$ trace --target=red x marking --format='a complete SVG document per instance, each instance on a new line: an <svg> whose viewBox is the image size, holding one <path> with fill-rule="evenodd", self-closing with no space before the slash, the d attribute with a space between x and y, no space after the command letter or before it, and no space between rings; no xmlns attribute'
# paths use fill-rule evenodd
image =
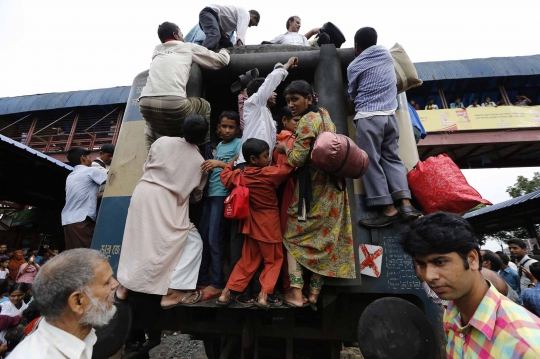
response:
<svg viewBox="0 0 540 359"><path fill-rule="evenodd" d="M367 267L373 268L372 269L374 273L378 278L380 274L378 269L375 263L375 259L382 255L382 248L378 248L373 254L370 254L366 246L365 245L361 245L361 249L366 259L361 263L361 270L365 269Z"/></svg>

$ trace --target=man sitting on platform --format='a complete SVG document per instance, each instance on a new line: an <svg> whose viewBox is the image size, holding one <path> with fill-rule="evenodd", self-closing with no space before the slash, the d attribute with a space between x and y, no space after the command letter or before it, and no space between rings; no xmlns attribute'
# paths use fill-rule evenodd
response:
<svg viewBox="0 0 540 359"><path fill-rule="evenodd" d="M301 19L297 16L291 16L287 21L286 25L287 31L285 34L277 35L279 36L268 42L275 44L291 45L310 46L308 39L319 32L319 28L315 28L309 31L305 36L299 33L301 25Z"/></svg>

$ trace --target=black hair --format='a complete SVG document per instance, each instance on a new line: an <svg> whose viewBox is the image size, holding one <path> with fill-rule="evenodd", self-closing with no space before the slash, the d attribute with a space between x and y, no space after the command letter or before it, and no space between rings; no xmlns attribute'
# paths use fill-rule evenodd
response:
<svg viewBox="0 0 540 359"><path fill-rule="evenodd" d="M219 117L218 123L219 125L224 117L225 117L231 120L235 121L236 125L239 130L240 126L240 117L238 113L234 111L228 111L226 110L221 113Z"/></svg>
<svg viewBox="0 0 540 359"><path fill-rule="evenodd" d="M115 147L113 144L107 143L108 144L104 144L101 148L100 151L111 155L114 155Z"/></svg>
<svg viewBox="0 0 540 359"><path fill-rule="evenodd" d="M254 94L258 92L258 90L265 80L265 78L261 77L260 77L250 81L247 86L247 91L248 97L250 97Z"/></svg>
<svg viewBox="0 0 540 359"><path fill-rule="evenodd" d="M158 31L157 31L159 39L163 43L168 39L174 38L174 34L178 34L180 30L180 28L176 24L169 22L165 22L158 26Z"/></svg>
<svg viewBox="0 0 540 359"><path fill-rule="evenodd" d="M284 92L284 96L295 94L301 95L302 97L307 98L309 94L310 96L311 94L313 98L313 89L312 87L307 81L303 80L296 80L292 82L285 88Z"/></svg>
<svg viewBox="0 0 540 359"><path fill-rule="evenodd" d="M513 244L517 245L522 249L527 249L527 245L526 244L523 240L516 238L506 241L508 245Z"/></svg>
<svg viewBox="0 0 540 359"><path fill-rule="evenodd" d="M300 17L298 16L293 16L289 17L286 23L286 28L288 31L291 22L293 22L295 18L299 18L300 20Z"/></svg>
<svg viewBox="0 0 540 359"><path fill-rule="evenodd" d="M0 258L0 263L6 262L7 261L11 261L11 259L9 258L2 258L1 260Z"/></svg>
<svg viewBox="0 0 540 359"><path fill-rule="evenodd" d="M208 121L201 115L193 114L186 117L184 121L183 126L184 137L187 142L194 144L198 144L202 143L205 139L208 133L209 127Z"/></svg>
<svg viewBox="0 0 540 359"><path fill-rule="evenodd" d="M375 29L371 27L363 27L358 30L355 35L354 40L355 44L362 49L366 49L377 44L377 37L378 39L377 33Z"/></svg>
<svg viewBox="0 0 540 359"><path fill-rule="evenodd" d="M532 263L529 267L529 271L534 277L535 278L540 281L540 262L534 262L536 263Z"/></svg>
<svg viewBox="0 0 540 359"><path fill-rule="evenodd" d="M244 157L248 164L250 164L250 156L254 156L258 158L265 150L269 150L269 146L266 141L254 138L249 138L242 146L242 153Z"/></svg>
<svg viewBox="0 0 540 359"><path fill-rule="evenodd" d="M258 11L254 10L249 10L249 13L256 16L257 20L257 25L260 21L260 13Z"/></svg>
<svg viewBox="0 0 540 359"><path fill-rule="evenodd" d="M438 212L420 218L411 223L400 235L400 243L404 251L414 258L416 254L423 255L427 255L436 253L445 254L455 252L462 258L465 269L469 269L469 265L467 257L470 252L474 250L478 253L479 259L479 270L482 266L482 262L478 242L471 226L464 218L456 214L442 212Z"/></svg>
<svg viewBox="0 0 540 359"><path fill-rule="evenodd" d="M498 252L495 252L499 257L505 265L508 265L510 261L510 258L504 253L500 251L496 251Z"/></svg>
<svg viewBox="0 0 540 359"><path fill-rule="evenodd" d="M6 252L6 253L10 253L15 251L15 249L10 247L9 247Z"/></svg>
<svg viewBox="0 0 540 359"><path fill-rule="evenodd" d="M28 287L27 283L22 283L12 282L8 287L7 291L8 295L11 295L13 292L18 290L26 294L27 290L28 292Z"/></svg>
<svg viewBox="0 0 540 359"><path fill-rule="evenodd" d="M294 117L288 106L283 106L278 113L277 120L276 119L277 125L277 133L279 133L284 129L284 125L282 120L284 116L287 119L291 119Z"/></svg>
<svg viewBox="0 0 540 359"><path fill-rule="evenodd" d="M490 261L491 265L491 270L497 272L501 270L502 264L503 263L501 258L495 253L489 250L483 250L484 254L482 256L482 261Z"/></svg>
<svg viewBox="0 0 540 359"><path fill-rule="evenodd" d="M81 157L85 155L89 155L91 151L81 148L73 148L67 151L67 159L69 163L72 167L74 167L81 164Z"/></svg>
<svg viewBox="0 0 540 359"><path fill-rule="evenodd" d="M23 318L26 325L28 324L32 321L40 316L39 304L34 300L28 305L27 309L24 310L23 314Z"/></svg>

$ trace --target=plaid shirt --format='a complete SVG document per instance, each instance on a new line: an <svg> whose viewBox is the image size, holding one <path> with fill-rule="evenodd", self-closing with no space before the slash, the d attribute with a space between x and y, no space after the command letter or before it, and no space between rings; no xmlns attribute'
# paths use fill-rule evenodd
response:
<svg viewBox="0 0 540 359"><path fill-rule="evenodd" d="M530 311L536 315L540 317L540 285L537 283L534 288L529 288L524 291L521 298L523 302L523 306Z"/></svg>
<svg viewBox="0 0 540 359"><path fill-rule="evenodd" d="M525 309L509 300L498 292L492 284L476 311L466 326L461 326L461 316L457 308L451 300L444 315L443 322L447 340L446 352L448 358L470 359L532 359L540 358L540 319L529 312Z"/></svg>

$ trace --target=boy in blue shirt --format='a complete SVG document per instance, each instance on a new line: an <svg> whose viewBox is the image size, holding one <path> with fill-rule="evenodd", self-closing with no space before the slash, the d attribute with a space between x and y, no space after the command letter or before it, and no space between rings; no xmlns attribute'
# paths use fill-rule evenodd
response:
<svg viewBox="0 0 540 359"><path fill-rule="evenodd" d="M220 114L218 126L222 141L218 144L214 158L203 163L201 167L202 171L210 172L208 195L204 204L199 229L200 234L203 241L203 252L197 287L202 288L203 294L202 301L218 297L225 286L222 269L223 265L224 246L221 240L225 219L223 218L224 208L224 201L230 192L221 182L220 177L221 172L241 150L242 142L236 136L240 128L240 119L238 113L231 111L225 111Z"/></svg>

